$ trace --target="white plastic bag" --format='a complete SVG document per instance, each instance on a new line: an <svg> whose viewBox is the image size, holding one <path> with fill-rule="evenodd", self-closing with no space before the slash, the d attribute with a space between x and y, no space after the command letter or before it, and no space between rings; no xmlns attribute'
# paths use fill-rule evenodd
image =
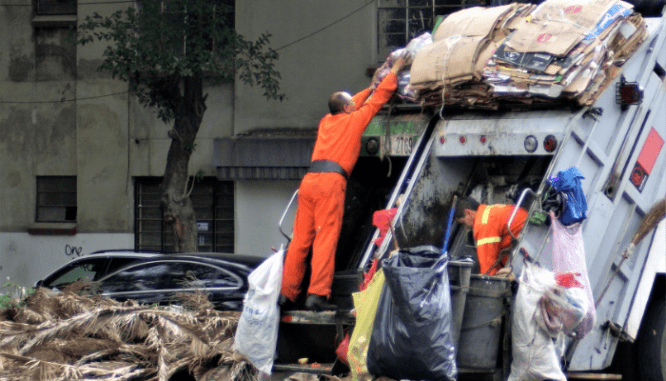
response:
<svg viewBox="0 0 666 381"><path fill-rule="evenodd" d="M237 327L233 348L235 352L246 358L261 372L264 377L271 374L276 349L278 328L280 314L277 302L280 294L283 266L284 251L280 250L268 258L248 276L249 288L244 300L243 309Z"/></svg>
<svg viewBox="0 0 666 381"><path fill-rule="evenodd" d="M520 277L512 321L512 348L513 360L511 366L511 371L508 381L527 381L548 379L555 380L567 380L561 369L554 342L549 334L538 326L535 316L538 302L547 290L557 285L553 273L530 263L525 263Z"/></svg>

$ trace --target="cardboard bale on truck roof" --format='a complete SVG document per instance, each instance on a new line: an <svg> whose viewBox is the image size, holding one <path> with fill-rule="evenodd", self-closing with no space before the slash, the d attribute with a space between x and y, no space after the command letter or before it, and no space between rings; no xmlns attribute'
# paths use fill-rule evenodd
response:
<svg viewBox="0 0 666 381"><path fill-rule="evenodd" d="M565 101L580 105L591 105L598 95L606 88L619 72L618 67L634 52L647 36L646 24L641 16L633 11L633 5L620 0L580 1L547 0L538 6L527 4L516 4L486 8L478 7L466 9L447 16L433 34L434 44L418 52L412 64L410 86L419 91L419 98L425 105L434 106L452 104L466 107L496 109L503 103L516 103L524 105L543 104L559 104ZM469 94L469 82L487 84L489 89L475 96Z"/></svg>

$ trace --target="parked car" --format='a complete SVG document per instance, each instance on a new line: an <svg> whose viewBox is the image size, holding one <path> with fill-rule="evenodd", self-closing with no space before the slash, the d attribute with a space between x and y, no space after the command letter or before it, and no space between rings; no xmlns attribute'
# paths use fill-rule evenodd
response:
<svg viewBox="0 0 666 381"><path fill-rule="evenodd" d="M247 275L266 258L231 254L209 253L165 254L150 252L118 251L105 251L90 254L74 260L37 282L36 286L59 290L67 285L80 280L94 283L93 289L103 295L119 301L132 300L145 304L157 303L163 305L172 303L174 294L186 292L193 292L197 289L203 290L218 310L240 310L243 298L248 289Z"/></svg>

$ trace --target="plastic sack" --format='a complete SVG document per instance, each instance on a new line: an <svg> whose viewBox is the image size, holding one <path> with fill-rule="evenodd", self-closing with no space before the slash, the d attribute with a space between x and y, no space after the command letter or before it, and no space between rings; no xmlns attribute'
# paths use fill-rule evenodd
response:
<svg viewBox="0 0 666 381"><path fill-rule="evenodd" d="M354 293L352 295L356 312L356 319L355 326L350 341L347 356L353 380L371 380L374 378L368 373L367 362L367 356L368 348L373 329L378 304L384 285L385 279L383 269L378 269L363 291Z"/></svg>
<svg viewBox="0 0 666 381"><path fill-rule="evenodd" d="M271 374L276 349L278 329L280 314L277 302L279 297L283 268L284 250L280 250L268 258L249 274L248 278L249 288L245 296L242 310L236 331L233 350L247 359L265 376Z"/></svg>
<svg viewBox="0 0 666 381"><path fill-rule="evenodd" d="M571 272L581 274L576 276L577 280L582 284L587 300L587 312L583 319L573 332L577 339L581 339L592 330L596 320L596 312L586 264L586 258L581 224L577 223L570 226L564 226L558 219L552 218L551 226L553 241L552 264L553 271L558 272Z"/></svg>
<svg viewBox="0 0 666 381"><path fill-rule="evenodd" d="M564 171L560 171L557 175L548 179L556 191L566 194L566 204L559 218L564 225L568 226L586 219L587 204L581 182L584 177L581 171L576 167L571 167Z"/></svg>
<svg viewBox="0 0 666 381"><path fill-rule="evenodd" d="M371 85L371 90L374 90L377 86L390 71L394 63L401 55L405 54L409 62L413 61L416 54L422 47L431 43L432 43L432 35L428 32L424 32L424 33L412 39L405 48L398 49L390 53L385 61L378 71L374 81ZM398 88L395 92L403 98L403 99L415 101L417 97L416 91L409 85L410 78L410 74L409 70L402 70L398 76Z"/></svg>
<svg viewBox="0 0 666 381"><path fill-rule="evenodd" d="M525 263L519 279L519 286L516 298L511 325L512 339L512 352L513 358L511 366L511 370L508 381L526 381L550 379L555 380L567 380L561 369L554 342L549 334L538 326L535 316L538 303L546 291L552 287L557 287L553 273L530 263Z"/></svg>
<svg viewBox="0 0 666 381"><path fill-rule="evenodd" d="M374 226L378 228L380 232L379 236L373 241L377 246L381 246L384 239L397 212L397 208L378 210L373 213L373 218L372 222Z"/></svg>
<svg viewBox="0 0 666 381"><path fill-rule="evenodd" d="M368 371L375 376L385 376L395 379L428 380L455 380L457 375L456 355L451 328L451 300L448 273L448 256L418 254L401 251L391 257L382 261L381 265L386 279L386 283L379 302L367 356Z"/></svg>
<svg viewBox="0 0 666 381"><path fill-rule="evenodd" d="M349 366L348 353L349 348L350 338L349 332L345 332L345 334L342 340L337 346L335 351L336 355L340 362L348 366Z"/></svg>
<svg viewBox="0 0 666 381"><path fill-rule="evenodd" d="M570 335L580 324L583 320L587 312L588 307L588 303L585 291L580 288L565 288L557 286L547 289L538 302L538 307L535 313L535 319L540 328L546 331L551 337L556 338L561 334Z"/></svg>

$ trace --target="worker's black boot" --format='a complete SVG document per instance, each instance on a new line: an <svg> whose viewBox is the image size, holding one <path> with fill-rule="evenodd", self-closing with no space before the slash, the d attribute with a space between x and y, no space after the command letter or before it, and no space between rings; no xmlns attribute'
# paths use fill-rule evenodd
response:
<svg viewBox="0 0 666 381"><path fill-rule="evenodd" d="M278 301L278 304L282 310L291 310L296 309L297 303L292 301L284 295L280 294Z"/></svg>
<svg viewBox="0 0 666 381"><path fill-rule="evenodd" d="M307 297L305 304L305 309L313 311L325 311L336 310L339 308L335 305L327 302L326 297L318 295L312 294Z"/></svg>

